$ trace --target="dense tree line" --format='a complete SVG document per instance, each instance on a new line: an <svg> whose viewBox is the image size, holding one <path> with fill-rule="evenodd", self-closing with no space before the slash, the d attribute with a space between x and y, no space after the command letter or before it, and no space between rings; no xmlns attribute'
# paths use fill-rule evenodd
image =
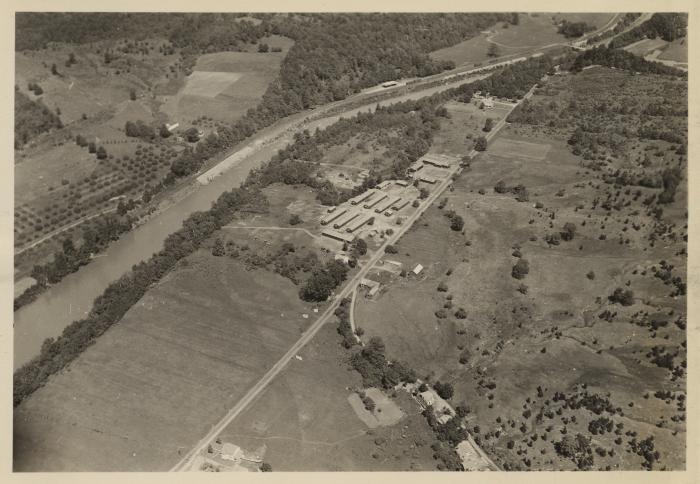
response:
<svg viewBox="0 0 700 484"><path fill-rule="evenodd" d="M585 22L572 22L565 20L559 25L558 32L568 38L576 38L581 37L585 33L595 30L595 26L590 25Z"/></svg>
<svg viewBox="0 0 700 484"><path fill-rule="evenodd" d="M590 45L598 42L604 39L609 37L613 37L617 35L628 27L634 21L641 16L641 13L626 13L616 24L613 28L600 33L593 36L588 39L587 44Z"/></svg>
<svg viewBox="0 0 700 484"><path fill-rule="evenodd" d="M98 219L94 227L84 228L81 247L76 248L72 239L65 239L60 250L55 253L52 260L42 265L35 265L30 275L38 282L14 299L14 310L34 301L50 284L55 284L69 274L77 271L80 267L89 263L93 255L102 251L122 234L131 229L132 225L131 219L109 215L103 218Z"/></svg>
<svg viewBox="0 0 700 484"><path fill-rule="evenodd" d="M390 389L402 382L414 383L416 380L415 372L400 362L396 361L388 362L385 353L385 346L380 337L373 337L369 341L362 349L354 353L351 358L351 363L353 367L362 377L364 386Z"/></svg>
<svg viewBox="0 0 700 484"><path fill-rule="evenodd" d="M146 140L150 140L154 139L156 134L155 129L144 122L140 120L134 121L136 122L130 121L125 122L125 133L127 137L135 137L140 138Z"/></svg>
<svg viewBox="0 0 700 484"><path fill-rule="evenodd" d="M32 100L23 93L15 89L15 104L14 108L15 124L15 136L14 145L15 149L19 149L32 139L41 134L50 130L62 128L63 125L58 115L47 107L41 100Z"/></svg>
<svg viewBox="0 0 700 484"><path fill-rule="evenodd" d="M639 56L623 50L611 47L600 46L585 51L577 56L572 66L572 71L580 71L585 67L591 65L600 65L608 67L613 67L641 73L669 75L681 77L686 77L687 73L675 68L667 66L657 62L648 61Z"/></svg>
<svg viewBox="0 0 700 484"><path fill-rule="evenodd" d="M687 22L687 14L683 13L655 13L651 18L638 26L613 38L610 43L610 48L618 48L623 47L645 38L655 38L659 37L670 42L678 38L686 36Z"/></svg>

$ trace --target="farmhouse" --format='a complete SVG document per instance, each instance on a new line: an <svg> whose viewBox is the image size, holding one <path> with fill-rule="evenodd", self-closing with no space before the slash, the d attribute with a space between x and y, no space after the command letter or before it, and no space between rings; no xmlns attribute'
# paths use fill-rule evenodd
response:
<svg viewBox="0 0 700 484"><path fill-rule="evenodd" d="M387 180L385 180L378 184L377 187L379 189L383 189L390 185L391 182Z"/></svg>
<svg viewBox="0 0 700 484"><path fill-rule="evenodd" d="M355 236L351 234L339 232L340 231L330 229L326 229L322 231L322 235L342 242L351 243L355 238Z"/></svg>
<svg viewBox="0 0 700 484"><path fill-rule="evenodd" d="M370 297L375 295L379 290L381 286L379 282L370 279L364 278L360 281L360 286L361 286L369 288L369 290L368 294Z"/></svg>
<svg viewBox="0 0 700 484"><path fill-rule="evenodd" d="M165 125L167 130L172 133L173 132L179 127L179 123L175 123L171 124L167 124Z"/></svg>
<svg viewBox="0 0 700 484"><path fill-rule="evenodd" d="M492 108L494 107L494 103L493 99L489 98L485 98L482 103L485 108Z"/></svg>
<svg viewBox="0 0 700 484"><path fill-rule="evenodd" d="M395 183L400 186L405 187L407 187L409 183L405 180L396 180Z"/></svg>
<svg viewBox="0 0 700 484"><path fill-rule="evenodd" d="M421 264L417 264L412 271L415 275L417 275L421 273L423 269L423 267Z"/></svg>

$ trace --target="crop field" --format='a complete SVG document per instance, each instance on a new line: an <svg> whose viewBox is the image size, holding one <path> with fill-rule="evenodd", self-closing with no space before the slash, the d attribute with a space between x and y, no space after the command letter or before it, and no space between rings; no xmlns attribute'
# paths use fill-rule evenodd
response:
<svg viewBox="0 0 700 484"><path fill-rule="evenodd" d="M203 55L199 58L192 74L186 79L183 89L173 96L161 96L164 102L160 109L174 121L190 123L201 116L207 116L219 121L232 122L243 116L248 109L256 106L266 90L269 83L276 78L282 61L292 43L285 38L282 52L277 53L237 52L223 52Z"/></svg>
<svg viewBox="0 0 700 484"><path fill-rule="evenodd" d="M433 205L397 244L398 253L390 255L409 271L418 263L425 267L419 275L389 276L381 293L371 300L360 298L355 313L356 324L365 331L364 339L379 335L386 343L388 356L408 362L422 378L451 382L456 392L452 402L465 402L471 409L468 428L490 456L506 469L575 469L578 464L558 454L553 444L567 434L589 436L594 454L593 469L636 469L649 464L636 450L639 442L651 436L659 457L653 469L684 469L684 378L675 366L684 358L685 296L674 295L657 274L661 259L676 267L682 281L685 277L685 257L672 242L650 244L650 233L658 228L649 214L640 214L641 199L659 190L635 185L636 196L624 209L606 210L590 206L590 201L614 192L599 173L573 154L561 129L517 123L505 128L457 180L442 210ZM635 159L655 157L646 163L664 167L676 162L665 142L642 140L606 161L614 167L634 167ZM664 206L665 220L677 227L683 224L686 193L679 187L675 202ZM601 83L601 77L619 75L604 69L565 80L583 91ZM627 307L607 299L619 288L631 289L634 299ZM574 224L574 240L547 242L566 223ZM464 218L464 228L454 232L444 214L449 209ZM657 81L638 78L642 91L661 98ZM535 96L535 101L547 106L559 88L550 88ZM511 272L519 259L527 260L530 271L516 279ZM676 355L670 366L651 356L661 351ZM436 137L452 136L458 144L465 134L442 129ZM522 201L508 188L520 184L527 189ZM597 430L599 425L614 425L614 430ZM573 404L563 404L558 395L565 395ZM602 402L608 410L598 410L594 401ZM454 121L458 110L451 110Z"/></svg>
<svg viewBox="0 0 700 484"><path fill-rule="evenodd" d="M356 414L348 400L353 388L361 388L361 380L358 374L350 369L346 360L349 353L340 346L341 341L333 323L328 323L300 353L301 360L293 359L284 370L243 413L220 434L221 440L233 442L244 448L256 448L264 444L267 449L265 459L275 471L364 471L435 470L430 444L435 440L432 431L420 413L420 407L404 392L398 391L395 396L389 394L389 403L400 408L405 414L396 424L369 428Z"/></svg>
<svg viewBox="0 0 700 484"><path fill-rule="evenodd" d="M215 258L201 250L187 259L172 273L156 286L114 326L62 373L56 376L16 409L14 420L14 471L72 471L167 470L209 429L286 350L309 324L301 315L310 312L310 307L299 299L296 288L288 279L264 270L249 271L229 256Z"/></svg>

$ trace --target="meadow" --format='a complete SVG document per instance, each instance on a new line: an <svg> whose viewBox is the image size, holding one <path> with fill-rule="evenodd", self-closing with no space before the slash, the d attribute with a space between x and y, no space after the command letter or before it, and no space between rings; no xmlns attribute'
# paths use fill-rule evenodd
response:
<svg viewBox="0 0 700 484"><path fill-rule="evenodd" d="M76 471L167 470L209 429L286 350L310 322L301 316L312 309L299 299L297 289L288 279L264 270L250 270L230 257L213 257L203 250L182 261L180 266L154 287L111 329L66 370L54 377L16 410L14 420L14 471Z"/></svg>

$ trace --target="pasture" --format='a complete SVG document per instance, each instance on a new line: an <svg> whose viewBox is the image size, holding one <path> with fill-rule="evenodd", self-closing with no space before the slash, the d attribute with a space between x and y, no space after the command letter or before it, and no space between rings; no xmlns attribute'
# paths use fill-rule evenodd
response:
<svg viewBox="0 0 700 484"><path fill-rule="evenodd" d="M16 409L14 420L14 471L117 471L121 470L162 471L169 469L208 430L287 349L308 325L309 321L301 316L311 309L298 298L296 286L281 276L262 270L249 271L230 257L215 258L202 250L182 262L180 266L149 291L123 318L63 372L56 376Z"/></svg>
<svg viewBox="0 0 700 484"><path fill-rule="evenodd" d="M529 13L520 15L519 25L510 25L507 29L500 25L496 25L489 31L455 45L432 52L431 57L437 60L446 60L453 61L457 66L464 65L476 65L487 64L492 58L488 56L489 46L495 44L498 48L497 60L505 60L511 57L515 57L524 52L531 49L566 42L566 38L557 32L557 23L564 19L572 21L583 18L599 27L603 25L611 18L612 14L562 14L558 15Z"/></svg>
<svg viewBox="0 0 700 484"><path fill-rule="evenodd" d="M688 63L688 53L687 38L675 39L673 42L668 43L666 47L658 57L661 60L667 60L684 63Z"/></svg>
<svg viewBox="0 0 700 484"><path fill-rule="evenodd" d="M434 439L433 433L420 413L420 407L405 392L397 391L396 396L388 395L389 403L407 414L392 425L369 428L356 414L348 400L354 388L361 388L361 380L358 374L348 368L347 358L348 352L342 348L334 323L328 323L300 353L301 360L293 359L284 370L239 417L232 422L219 436L224 441L234 441L246 448L256 448L263 444L267 446L265 461L270 463L274 471L365 471L434 470L435 466L430 445Z"/></svg>
<svg viewBox="0 0 700 484"><path fill-rule="evenodd" d="M374 300L359 298L355 313L356 325L365 331L363 339L382 336L390 357L407 361L422 378L451 382L456 390L452 402L464 402L472 408L468 426L481 440L483 448L502 465L523 469L524 455L536 469L574 469L574 463L558 458L551 443L560 439L558 420L536 421L534 415L539 411L563 415L568 432L590 435L587 425L596 416L584 409L563 408L550 399L554 392L588 391L607 395L613 406L625 409L614 421L643 438L653 433L662 456L661 464L673 469L683 468L683 423L668 420L668 409L641 396L662 387L677 392L684 384L668 382L667 373L642 358L660 338L679 345L684 333L670 325L653 333L632 322L637 311L683 311L683 303L663 296L669 290L647 272L649 266L670 255L660 247L646 247L645 230L629 234L621 217L581 208L597 195L595 178L566 147L565 139L524 132L520 126L506 128L456 182L443 210L433 205L397 244L398 253L390 256L410 270L419 262L424 268L420 275L394 276ZM595 457L595 468L635 469L642 459L618 446L615 433L593 436L593 445L616 452ZM550 247L543 236L558 230L567 221L577 226L575 240ZM616 286L633 288L636 302L629 309L606 302ZM529 201L518 202L512 193L496 193L493 188L501 180L509 187L522 183L529 191ZM511 269L521 256L529 262L529 273L521 280L511 277ZM452 231L443 211L454 210L465 222L461 232ZM598 315L607 308L617 313L610 323ZM516 444L512 451L505 446L511 439ZM600 233L608 233L608 240L601 240ZM618 236L630 239L624 245Z"/></svg>

